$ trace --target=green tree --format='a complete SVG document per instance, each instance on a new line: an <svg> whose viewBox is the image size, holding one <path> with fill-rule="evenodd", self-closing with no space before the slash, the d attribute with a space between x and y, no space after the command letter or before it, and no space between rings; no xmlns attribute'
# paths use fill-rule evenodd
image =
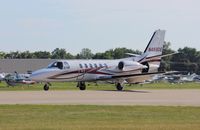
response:
<svg viewBox="0 0 200 130"><path fill-rule="evenodd" d="M44 51L37 51L33 53L33 57L31 58L42 59L49 59L51 56L50 52ZM28 56L28 55L27 54L27 56Z"/></svg>
<svg viewBox="0 0 200 130"><path fill-rule="evenodd" d="M185 47L183 49L181 48L178 49L179 54L173 56L172 58L172 62L175 62L171 67L173 70L186 71L198 73L199 69L200 70L199 66L200 58L200 52L198 52L195 48Z"/></svg>
<svg viewBox="0 0 200 130"><path fill-rule="evenodd" d="M79 55L81 59L92 59L93 55L93 54L90 49L86 48L83 48L80 53L80 55Z"/></svg>
<svg viewBox="0 0 200 130"><path fill-rule="evenodd" d="M28 51L24 51L26 52L21 52L20 54L20 58L26 59L30 59L34 58L34 54Z"/></svg>
<svg viewBox="0 0 200 130"><path fill-rule="evenodd" d="M114 51L114 59L118 59L127 57L128 55L125 53L141 54L141 52L137 50L135 51L131 49L123 48L115 48Z"/></svg>
<svg viewBox="0 0 200 130"><path fill-rule="evenodd" d="M183 60L190 62L195 62L199 61L199 54L195 48L185 47L182 49L178 49L178 52L181 54L179 56L183 57L180 59Z"/></svg>
<svg viewBox="0 0 200 130"><path fill-rule="evenodd" d="M141 52L137 50L135 50L124 48L114 48L116 49L111 49L106 51L103 53L96 53L93 58L96 59L117 59L124 58L128 56L126 53L141 54Z"/></svg>
<svg viewBox="0 0 200 130"><path fill-rule="evenodd" d="M5 58L8 59L20 59L21 57L20 56L20 52L18 51L14 52L12 52L5 54Z"/></svg>
<svg viewBox="0 0 200 130"><path fill-rule="evenodd" d="M4 52L0 52L0 59L4 59L6 54Z"/></svg>
<svg viewBox="0 0 200 130"><path fill-rule="evenodd" d="M108 50L104 53L103 58L104 59L114 59L114 51L115 50L112 49Z"/></svg>
<svg viewBox="0 0 200 130"><path fill-rule="evenodd" d="M98 53L94 54L95 55L91 58L94 59L106 59L104 57L104 53Z"/></svg>
<svg viewBox="0 0 200 130"><path fill-rule="evenodd" d="M163 71L167 71L171 70L171 60L173 56L168 56L163 58L162 59L162 60L159 70ZM174 53L175 51L170 48L171 44L170 42L164 42L163 49L163 53L162 54L164 55Z"/></svg>
<svg viewBox="0 0 200 130"><path fill-rule="evenodd" d="M62 49L56 48L53 52L52 50L51 57L53 59L72 59L75 57L69 53L67 53L65 49L61 48Z"/></svg>

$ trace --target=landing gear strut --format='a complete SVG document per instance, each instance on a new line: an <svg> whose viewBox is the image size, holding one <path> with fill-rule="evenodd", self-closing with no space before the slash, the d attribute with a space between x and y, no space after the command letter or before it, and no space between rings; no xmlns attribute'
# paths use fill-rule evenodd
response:
<svg viewBox="0 0 200 130"><path fill-rule="evenodd" d="M116 85L116 89L119 91L122 91L123 89L123 85L122 87L121 83L117 83Z"/></svg>
<svg viewBox="0 0 200 130"><path fill-rule="evenodd" d="M80 90L86 90L86 87L85 82L78 82L77 87L79 87Z"/></svg>
<svg viewBox="0 0 200 130"><path fill-rule="evenodd" d="M50 84L48 83L46 83L43 88L45 90L43 91L48 91L49 89Z"/></svg>

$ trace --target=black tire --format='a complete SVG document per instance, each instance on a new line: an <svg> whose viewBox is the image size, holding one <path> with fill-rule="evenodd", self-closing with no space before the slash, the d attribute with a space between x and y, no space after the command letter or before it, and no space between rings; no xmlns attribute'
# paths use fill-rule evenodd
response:
<svg viewBox="0 0 200 130"><path fill-rule="evenodd" d="M84 86L79 87L80 90L86 90L86 87Z"/></svg>
<svg viewBox="0 0 200 130"><path fill-rule="evenodd" d="M84 82L80 82L79 86L80 84L79 89L82 90L86 90L86 86Z"/></svg>
<svg viewBox="0 0 200 130"><path fill-rule="evenodd" d="M45 84L43 89L45 90L43 91L48 91L49 89L49 85Z"/></svg>
<svg viewBox="0 0 200 130"><path fill-rule="evenodd" d="M123 90L123 86L119 83L117 83L116 87L118 91L122 91Z"/></svg>

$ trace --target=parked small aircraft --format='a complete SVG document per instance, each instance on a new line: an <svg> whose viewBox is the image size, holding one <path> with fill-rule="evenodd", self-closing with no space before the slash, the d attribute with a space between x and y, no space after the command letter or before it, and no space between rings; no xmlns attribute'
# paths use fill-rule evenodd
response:
<svg viewBox="0 0 200 130"><path fill-rule="evenodd" d="M29 79L30 75L28 74L19 74L16 72L12 74L7 74L4 78L3 80L7 83L8 86L13 86L22 85L26 85L35 84L36 82Z"/></svg>
<svg viewBox="0 0 200 130"><path fill-rule="evenodd" d="M117 90L122 90L124 81L130 83L134 82L143 81L150 75L159 74L158 69L160 65L161 58L169 55L162 55L164 40L165 32L166 31L162 30L155 31L146 48L143 54L141 55L127 53L131 56L128 58L113 60L59 60L50 64L48 67L38 70L32 73L30 77L33 81L40 82L45 82L44 90L49 90L50 82L78 82L77 86L81 90L85 90L86 88L85 82L107 81L111 81L115 83Z"/></svg>
<svg viewBox="0 0 200 130"><path fill-rule="evenodd" d="M5 73L0 73L0 81L3 81L5 77Z"/></svg>
<svg viewBox="0 0 200 130"><path fill-rule="evenodd" d="M172 75L166 78L168 81L168 82L173 83L179 83L194 82L198 82L198 80L197 80L199 76L198 75L194 73L192 74L188 73L187 75L181 75L183 74L176 75Z"/></svg>

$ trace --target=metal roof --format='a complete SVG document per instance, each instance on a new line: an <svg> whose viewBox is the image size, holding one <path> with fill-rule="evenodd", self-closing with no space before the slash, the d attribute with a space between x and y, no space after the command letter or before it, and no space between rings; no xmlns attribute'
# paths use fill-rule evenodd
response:
<svg viewBox="0 0 200 130"><path fill-rule="evenodd" d="M5 73L12 73L16 71L16 72L21 73L27 73L27 71L34 71L38 69L43 68L52 62L56 61L56 59L0 59L0 73L4 72Z"/></svg>

